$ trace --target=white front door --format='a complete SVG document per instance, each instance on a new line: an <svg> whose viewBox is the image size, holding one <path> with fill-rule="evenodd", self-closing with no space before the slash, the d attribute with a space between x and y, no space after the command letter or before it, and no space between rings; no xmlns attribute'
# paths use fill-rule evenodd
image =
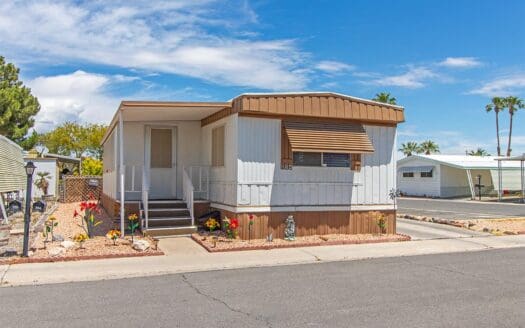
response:
<svg viewBox="0 0 525 328"><path fill-rule="evenodd" d="M172 127L152 127L147 127L147 136L149 148L146 154L149 167L150 186L149 191L150 199L172 199L176 198L176 152L176 128Z"/></svg>

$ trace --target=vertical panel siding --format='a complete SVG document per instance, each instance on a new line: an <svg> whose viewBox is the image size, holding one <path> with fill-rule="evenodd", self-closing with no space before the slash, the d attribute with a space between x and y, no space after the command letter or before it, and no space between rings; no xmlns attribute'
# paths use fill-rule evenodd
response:
<svg viewBox="0 0 525 328"><path fill-rule="evenodd" d="M413 178L407 178L403 177L401 172L397 173L398 183L398 188L403 194L415 196L422 196L441 197L441 165L437 164L433 162L420 159L412 159L400 164L398 168L410 166L425 166L434 165L435 167L432 178L421 178L419 173L415 173Z"/></svg>
<svg viewBox="0 0 525 328"><path fill-rule="evenodd" d="M281 123L280 119L270 119L243 117L239 117L238 122L239 133L238 144L239 149L238 168L238 191L237 204L242 206L313 205L383 204L391 204L392 200L388 196L389 190L395 187L394 169L395 143L395 128L379 126L364 126L374 146L375 154L363 155L363 165L360 172L354 172L347 168L327 168L295 167L291 170L280 170ZM337 102L334 98L334 104L337 111Z"/></svg>

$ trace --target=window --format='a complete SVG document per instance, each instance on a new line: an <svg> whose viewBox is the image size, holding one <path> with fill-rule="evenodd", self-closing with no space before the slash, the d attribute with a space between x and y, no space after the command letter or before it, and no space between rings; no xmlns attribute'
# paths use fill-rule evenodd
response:
<svg viewBox="0 0 525 328"><path fill-rule="evenodd" d="M321 153L299 152L293 152L293 165L300 166L321 166L322 161L322 157Z"/></svg>
<svg viewBox="0 0 525 328"><path fill-rule="evenodd" d="M403 177L406 178L412 178L414 177L414 173L412 172L403 172Z"/></svg>
<svg viewBox="0 0 525 328"><path fill-rule="evenodd" d="M304 152L293 152L293 165L299 166L320 167L349 167L350 163L350 158L349 154L333 153L326 153Z"/></svg>
<svg viewBox="0 0 525 328"><path fill-rule="evenodd" d="M225 136L225 127L221 126L213 129L212 132L212 150L211 163L213 167L219 167L224 166L224 154L225 146L224 148Z"/></svg>
<svg viewBox="0 0 525 328"><path fill-rule="evenodd" d="M419 175L423 178L432 178L433 176L433 171L430 171L426 172L421 172L421 175Z"/></svg>

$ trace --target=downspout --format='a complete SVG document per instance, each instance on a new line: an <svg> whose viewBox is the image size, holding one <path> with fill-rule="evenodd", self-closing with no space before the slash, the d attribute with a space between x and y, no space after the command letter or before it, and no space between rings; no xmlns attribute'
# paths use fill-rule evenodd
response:
<svg viewBox="0 0 525 328"><path fill-rule="evenodd" d="M123 124L122 109L119 112L119 123L118 121L119 127L118 131L119 141L119 157L120 163L119 167L120 179L120 224L121 236L124 236L125 230L124 222L125 220L125 169L123 155Z"/></svg>

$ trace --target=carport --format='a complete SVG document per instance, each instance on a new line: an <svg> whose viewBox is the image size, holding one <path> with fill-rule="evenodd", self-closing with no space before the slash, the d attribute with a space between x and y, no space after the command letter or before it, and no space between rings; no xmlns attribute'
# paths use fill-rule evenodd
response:
<svg viewBox="0 0 525 328"><path fill-rule="evenodd" d="M525 203L525 153L521 155L513 157L507 157L497 158L498 164L498 177L499 188L498 196L500 202L502 199L502 161L505 161L520 162L521 188L522 203Z"/></svg>

